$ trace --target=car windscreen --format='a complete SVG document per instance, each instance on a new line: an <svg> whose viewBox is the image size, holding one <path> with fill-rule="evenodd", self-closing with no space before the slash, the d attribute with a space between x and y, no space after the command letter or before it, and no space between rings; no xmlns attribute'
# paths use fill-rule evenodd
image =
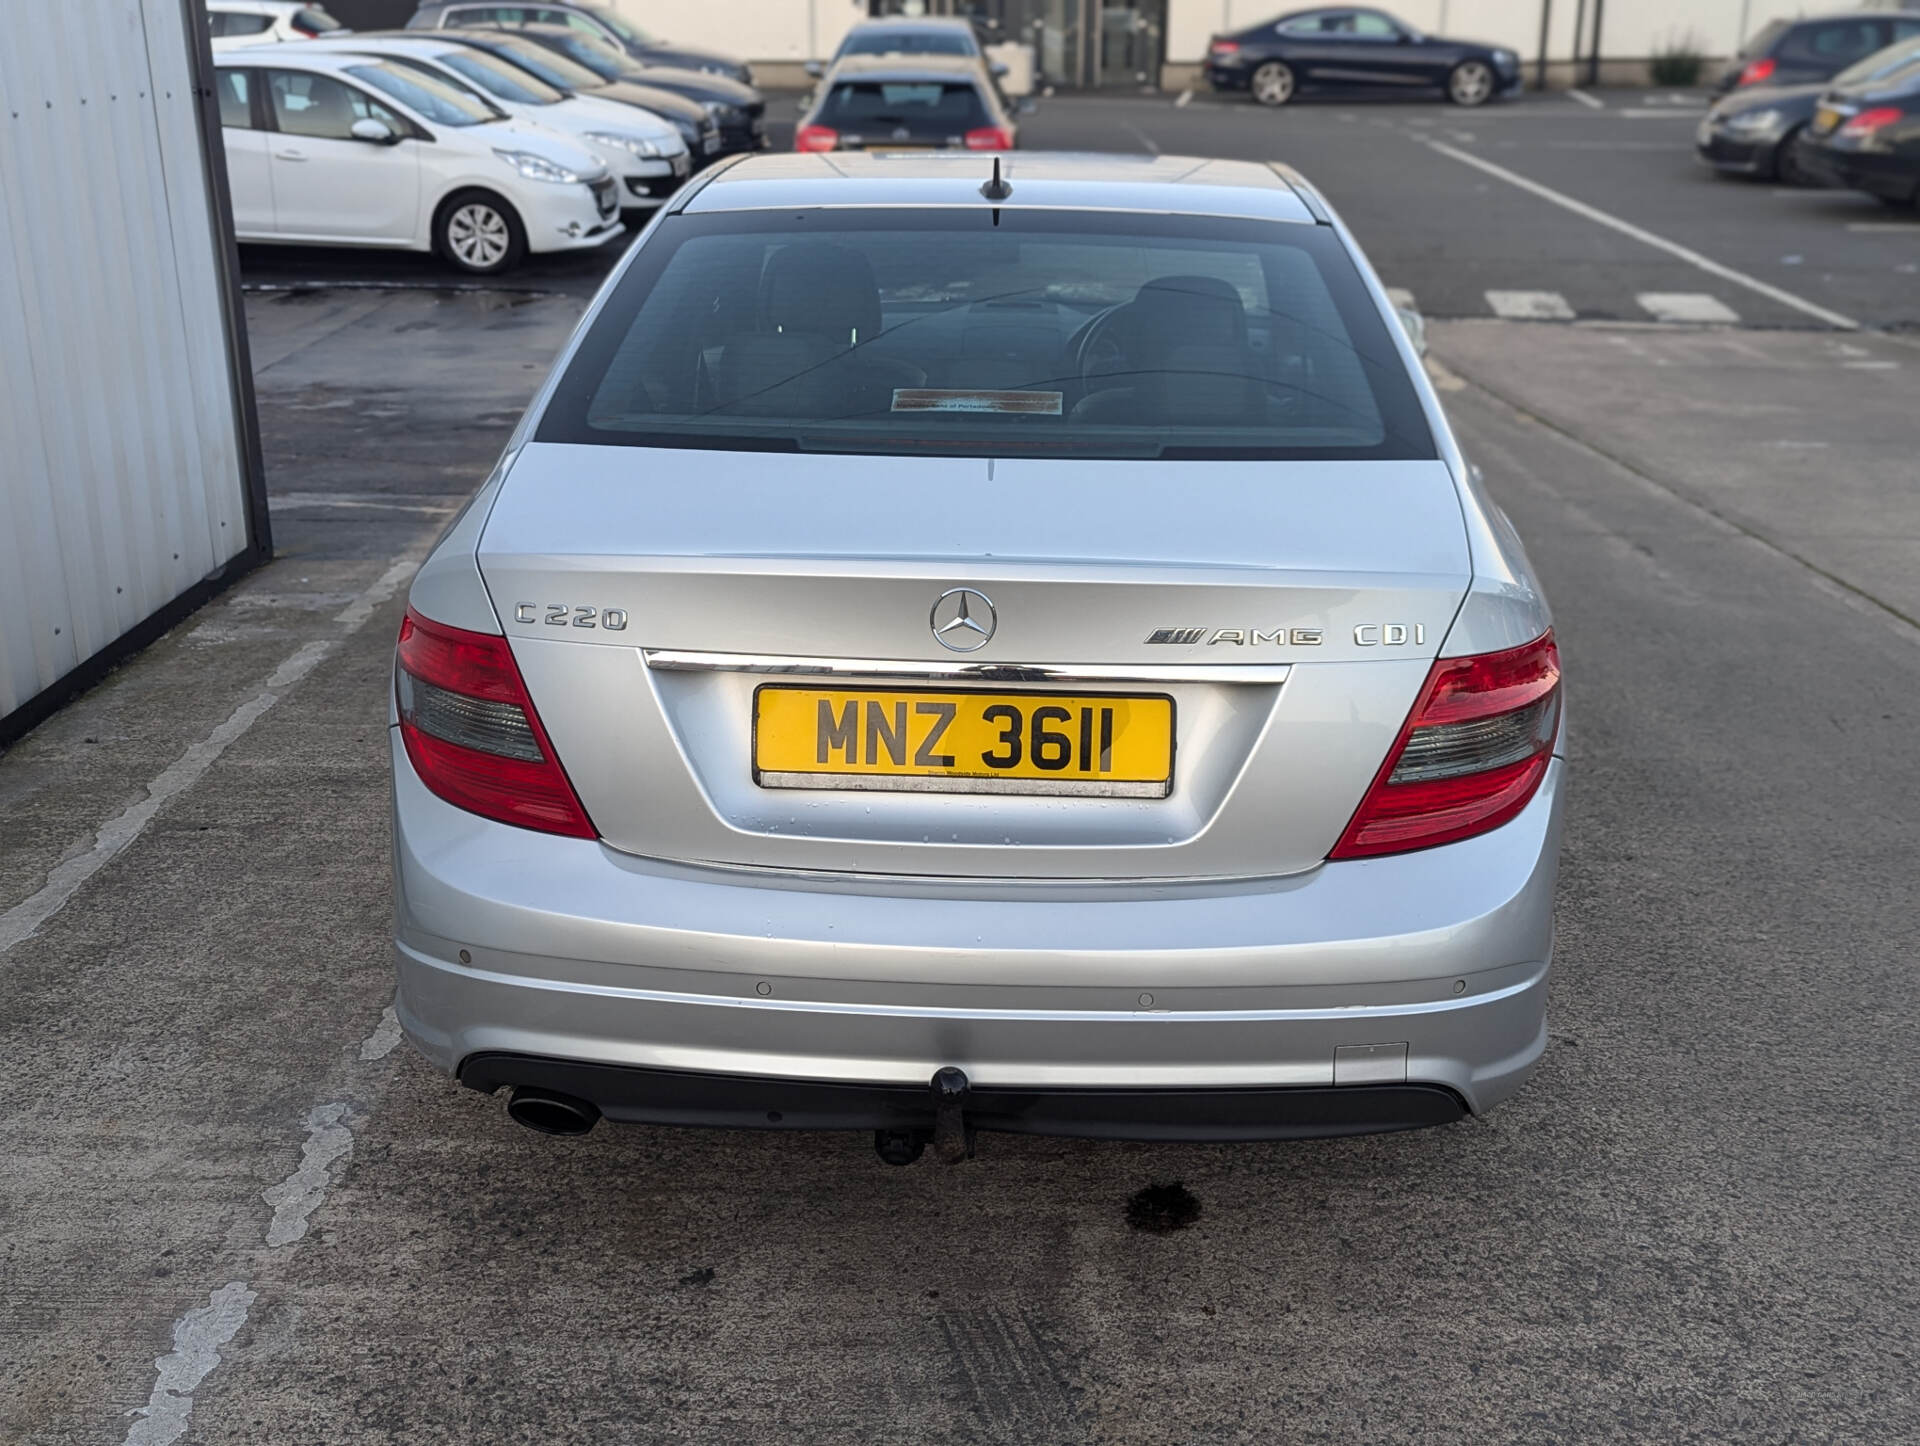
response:
<svg viewBox="0 0 1920 1446"><path fill-rule="evenodd" d="M1880 50L1842 71L1833 78L1832 85L1836 89L1849 87L1890 78L1907 67L1920 62L1920 38L1899 42Z"/></svg>
<svg viewBox="0 0 1920 1446"><path fill-rule="evenodd" d="M1781 18L1770 22L1752 36L1738 53L1740 58L1756 57L1767 54L1776 42L1789 27L1789 22Z"/></svg>
<svg viewBox="0 0 1920 1446"><path fill-rule="evenodd" d="M650 45L659 43L653 36L608 7L600 5L582 5L577 6L623 40L633 44Z"/></svg>
<svg viewBox="0 0 1920 1446"><path fill-rule="evenodd" d="M849 35L840 50L841 55L883 55L887 54L972 56L979 53L968 35L957 31L883 30Z"/></svg>
<svg viewBox="0 0 1920 1446"><path fill-rule="evenodd" d="M540 44L517 38L503 37L495 42L498 51L504 53L512 64L525 68L549 84L569 90L593 90L604 84L604 79L595 72Z"/></svg>
<svg viewBox="0 0 1920 1446"><path fill-rule="evenodd" d="M968 82L902 80L842 82L832 86L813 117L813 123L852 133L876 126L912 126L917 124L958 132L984 127L993 122L975 86Z"/></svg>
<svg viewBox="0 0 1920 1446"><path fill-rule="evenodd" d="M580 65L593 72L603 80L615 79L635 68L635 62L601 38L577 31L566 31L543 35L542 39L557 48Z"/></svg>
<svg viewBox="0 0 1920 1446"><path fill-rule="evenodd" d="M505 119L503 112L479 95L433 73L404 63L383 61L346 66L346 73L402 103L429 122L459 128Z"/></svg>
<svg viewBox="0 0 1920 1446"><path fill-rule="evenodd" d="M491 96L516 103L550 105L567 98L565 92L546 83L530 72L487 53L462 47L450 50L435 57L438 63L454 71Z"/></svg>
<svg viewBox="0 0 1920 1446"><path fill-rule="evenodd" d="M668 217L619 279L560 380L536 432L541 441L709 449L1122 458L1433 458L1436 445L1396 341L1338 237L1327 226L1171 216L980 207L961 209L746 212Z"/></svg>

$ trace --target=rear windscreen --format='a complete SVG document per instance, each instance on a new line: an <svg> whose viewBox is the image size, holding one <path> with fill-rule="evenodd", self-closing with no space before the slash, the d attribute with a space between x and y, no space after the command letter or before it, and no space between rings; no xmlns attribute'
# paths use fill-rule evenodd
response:
<svg viewBox="0 0 1920 1446"><path fill-rule="evenodd" d="M841 82L832 88L814 117L814 123L847 132L858 132L863 128L923 125L960 131L987 126L992 122L974 86L967 82L916 81Z"/></svg>
<svg viewBox="0 0 1920 1446"><path fill-rule="evenodd" d="M887 54L973 56L977 50L967 35L953 31L906 30L883 31L850 35L840 50L841 55L883 55Z"/></svg>
<svg viewBox="0 0 1920 1446"><path fill-rule="evenodd" d="M1043 456L1433 458L1434 442L1395 339L1337 236L1326 226L1133 214L1000 210L982 204L975 210L750 212L669 216L620 278L565 371L537 431L540 441L719 448Z"/></svg>

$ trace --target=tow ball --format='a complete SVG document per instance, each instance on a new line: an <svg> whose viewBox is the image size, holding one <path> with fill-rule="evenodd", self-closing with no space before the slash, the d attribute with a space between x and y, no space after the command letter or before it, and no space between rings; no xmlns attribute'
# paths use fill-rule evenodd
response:
<svg viewBox="0 0 1920 1446"><path fill-rule="evenodd" d="M974 1132L964 1119L964 1106L971 1084L963 1070L949 1065L937 1071L929 1084L934 1110L934 1125L930 1137L937 1157L950 1166L973 1156ZM877 1129L874 1138L876 1152L888 1164L902 1166L911 1164L921 1156L930 1136L926 1130Z"/></svg>

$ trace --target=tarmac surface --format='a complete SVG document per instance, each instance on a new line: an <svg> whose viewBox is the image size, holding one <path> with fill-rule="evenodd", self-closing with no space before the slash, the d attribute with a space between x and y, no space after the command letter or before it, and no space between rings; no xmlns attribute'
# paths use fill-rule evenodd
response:
<svg viewBox="0 0 1920 1446"><path fill-rule="evenodd" d="M0 1046L14 1066L0 1109L0 1442L426 1442L1911 1441L1920 1412L1920 1153L1915 1144L1920 760L1911 743L1920 682L1920 500L1914 470L1918 234L1849 230L1850 200L1730 186L1691 170L1684 118L1625 119L1646 98L1605 93L1601 112L1549 97L1472 116L1436 106L1305 106L1277 114L1207 102L1052 100L1027 122L1027 144L1120 145L1287 156L1329 190L1387 276L1431 315L1432 372L1464 444L1522 533L1551 594L1568 674L1573 769L1547 1057L1521 1096L1486 1117L1414 1134L1292 1144L1149 1147L989 1136L964 1167L887 1168L861 1137L604 1128L575 1141L534 1137L400 1043L389 1005L385 694L406 577L440 527L483 476L609 257L529 270L505 288L458 289L425 262L251 255L248 307L279 557L0 756ZM1476 154L1863 327L1846 331L1438 151L1415 131L1467 129ZM1743 325L1650 324L1636 297L1693 291L1724 300ZM1566 296L1576 322L1498 320L1482 293L1532 289Z"/></svg>

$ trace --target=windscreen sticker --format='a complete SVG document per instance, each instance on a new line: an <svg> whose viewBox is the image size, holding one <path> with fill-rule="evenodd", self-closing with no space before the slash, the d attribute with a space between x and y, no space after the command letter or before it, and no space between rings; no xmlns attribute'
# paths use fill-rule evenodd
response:
<svg viewBox="0 0 1920 1446"><path fill-rule="evenodd" d="M1064 392L1051 391L903 388L894 390L891 411L896 412L936 412L1007 413L1062 416Z"/></svg>

